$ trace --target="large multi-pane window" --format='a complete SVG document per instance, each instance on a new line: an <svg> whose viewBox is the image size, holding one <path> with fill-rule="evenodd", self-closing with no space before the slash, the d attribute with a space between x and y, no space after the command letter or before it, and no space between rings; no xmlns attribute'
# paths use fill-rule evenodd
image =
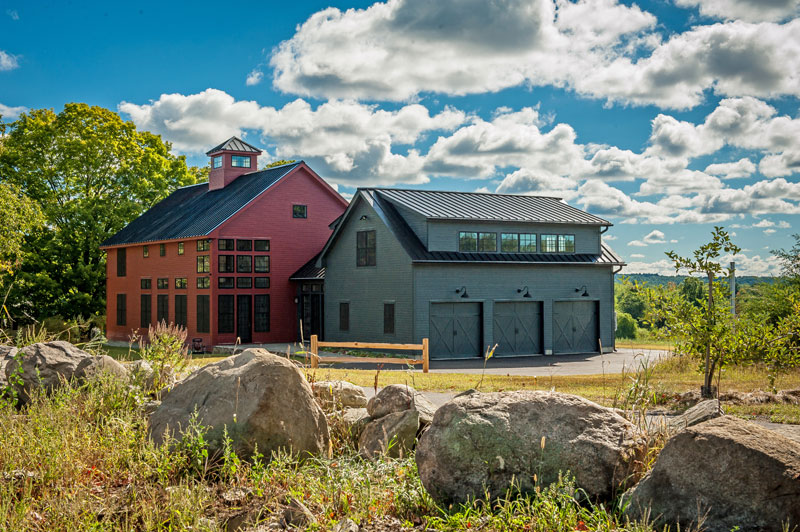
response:
<svg viewBox="0 0 800 532"><path fill-rule="evenodd" d="M117 263L117 277L126 277L126 248L118 248L116 253Z"/></svg>
<svg viewBox="0 0 800 532"><path fill-rule="evenodd" d="M357 232L357 267L376 266L376 231L372 230L367 231L361 231Z"/></svg>
<svg viewBox="0 0 800 532"><path fill-rule="evenodd" d="M349 331L349 319L350 315L349 310L349 302L340 302L339 307L339 330L344 331Z"/></svg>
<svg viewBox="0 0 800 532"><path fill-rule="evenodd" d="M459 251L464 252L476 252L478 248L478 232L459 232Z"/></svg>
<svg viewBox="0 0 800 532"><path fill-rule="evenodd" d="M126 325L127 317L126 318L127 308L127 301L126 294L117 294L116 300L117 304L116 311L117 317L116 324L120 326Z"/></svg>
<svg viewBox="0 0 800 532"><path fill-rule="evenodd" d="M218 295L218 333L234 333L234 295Z"/></svg>
<svg viewBox="0 0 800 532"><path fill-rule="evenodd" d="M157 281L157 288L160 289L168 289L169 285L168 280L168 278L158 278Z"/></svg>
<svg viewBox="0 0 800 532"><path fill-rule="evenodd" d="M270 295L265 294L254 295L254 332L269 332L270 328Z"/></svg>
<svg viewBox="0 0 800 532"><path fill-rule="evenodd" d="M535 253L537 250L536 234L523 233L519 235L520 241L520 252L527 253Z"/></svg>
<svg viewBox="0 0 800 532"><path fill-rule="evenodd" d="M210 249L210 241L206 239L202 239L204 240L198 240L197 243L197 250L198 252L209 251Z"/></svg>
<svg viewBox="0 0 800 532"><path fill-rule="evenodd" d="M545 253L554 253L558 252L558 235L548 234L542 234L541 237L541 251Z"/></svg>
<svg viewBox="0 0 800 532"><path fill-rule="evenodd" d="M266 252L270 251L270 240L255 240L254 243L254 250L258 252Z"/></svg>
<svg viewBox="0 0 800 532"><path fill-rule="evenodd" d="M141 289L146 290L152 289L151 288L151 279L149 278L144 278L140 280L140 285Z"/></svg>
<svg viewBox="0 0 800 532"><path fill-rule="evenodd" d="M235 155L231 157L231 167L251 168L250 157L248 156L239 156Z"/></svg>
<svg viewBox="0 0 800 532"><path fill-rule="evenodd" d="M504 252L511 252L511 253L519 251L519 234L513 233L502 233L501 238L501 251Z"/></svg>
<svg viewBox="0 0 800 532"><path fill-rule="evenodd" d="M558 246L559 252L567 253L571 253L575 251L575 239L574 235L558 235Z"/></svg>
<svg viewBox="0 0 800 532"><path fill-rule="evenodd" d="M293 217L294 218L307 218L307 206L305 205L293 205L293 211L292 209Z"/></svg>
<svg viewBox="0 0 800 532"><path fill-rule="evenodd" d="M250 277L237 277L236 282L236 287L240 289L248 289L252 288L252 278Z"/></svg>
<svg viewBox="0 0 800 532"><path fill-rule="evenodd" d="M230 251L234 250L234 240L232 239L219 239L218 242L218 249L222 251Z"/></svg>
<svg viewBox="0 0 800 532"><path fill-rule="evenodd" d="M148 256L149 258L149 248L146 244L144 247L143 245L143 257L147 258Z"/></svg>
<svg viewBox="0 0 800 532"><path fill-rule="evenodd" d="M187 278L183 277L176 277L175 280L175 288L178 289L186 289L187 287Z"/></svg>
<svg viewBox="0 0 800 532"><path fill-rule="evenodd" d="M151 312L152 296L149 294L142 294L140 298L140 328L149 328L151 321Z"/></svg>
<svg viewBox="0 0 800 532"><path fill-rule="evenodd" d="M197 273L210 273L210 255L201 255L196 257L197 267Z"/></svg>
<svg viewBox="0 0 800 532"><path fill-rule="evenodd" d="M222 167L223 163L223 156L219 155L221 156L216 156L212 158L212 166L214 169Z"/></svg>
<svg viewBox="0 0 800 532"><path fill-rule="evenodd" d="M266 289L270 288L270 278L268 277L255 277L254 282L254 287L257 289Z"/></svg>
<svg viewBox="0 0 800 532"><path fill-rule="evenodd" d="M163 257L164 255L165 257L166 251L165 244L159 244L159 255Z"/></svg>
<svg viewBox="0 0 800 532"><path fill-rule="evenodd" d="M197 288L201 289L205 289L210 288L210 277L198 277L196 283Z"/></svg>
<svg viewBox="0 0 800 532"><path fill-rule="evenodd" d="M497 234L492 232L493 233L478 233L478 252L497 252Z"/></svg>
<svg viewBox="0 0 800 532"><path fill-rule="evenodd" d="M254 256L254 271L257 273L270 273L270 256Z"/></svg>
<svg viewBox="0 0 800 532"><path fill-rule="evenodd" d="M252 273L253 257L250 255L237 255L237 273Z"/></svg>
<svg viewBox="0 0 800 532"><path fill-rule="evenodd" d="M196 299L197 305L197 332L202 333L206 333L210 332L210 295L198 295Z"/></svg>
<svg viewBox="0 0 800 532"><path fill-rule="evenodd" d="M231 273L235 272L235 255L218 255L218 273Z"/></svg>
<svg viewBox="0 0 800 532"><path fill-rule="evenodd" d="M187 297L185 294L175 295L175 324L179 326L186 327L187 323Z"/></svg>
<svg viewBox="0 0 800 532"><path fill-rule="evenodd" d="M157 295L157 322L162 322L169 323L169 296L165 294L163 295Z"/></svg>
<svg viewBox="0 0 800 532"><path fill-rule="evenodd" d="M237 251L251 251L252 249L252 240L236 240L236 247Z"/></svg>
<svg viewBox="0 0 800 532"><path fill-rule="evenodd" d="M235 281L235 277L218 277L218 288L225 289L230 289L234 288Z"/></svg>
<svg viewBox="0 0 800 532"><path fill-rule="evenodd" d="M395 334L395 303L384 303L384 334Z"/></svg>

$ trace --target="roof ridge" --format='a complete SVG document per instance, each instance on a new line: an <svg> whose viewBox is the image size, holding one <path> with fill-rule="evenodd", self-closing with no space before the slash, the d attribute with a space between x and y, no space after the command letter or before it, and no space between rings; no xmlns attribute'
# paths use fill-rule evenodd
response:
<svg viewBox="0 0 800 532"><path fill-rule="evenodd" d="M462 194L492 196L517 197L522 198L536 198L551 199L560 201L564 198L553 196L542 195L522 194L490 192L468 191L456 191L421 189L407 188L383 187L358 187L364 190L388 191L415 192L446 193L444 194Z"/></svg>

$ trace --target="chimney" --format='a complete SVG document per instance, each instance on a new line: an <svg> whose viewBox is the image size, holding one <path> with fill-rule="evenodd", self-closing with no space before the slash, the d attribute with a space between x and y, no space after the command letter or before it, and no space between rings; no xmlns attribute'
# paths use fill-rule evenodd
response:
<svg viewBox="0 0 800 532"><path fill-rule="evenodd" d="M226 141L208 151L207 155L211 158L211 167L209 175L209 190L221 189L228 185L241 175L252 172L257 170L257 160L262 151L236 137L232 137Z"/></svg>

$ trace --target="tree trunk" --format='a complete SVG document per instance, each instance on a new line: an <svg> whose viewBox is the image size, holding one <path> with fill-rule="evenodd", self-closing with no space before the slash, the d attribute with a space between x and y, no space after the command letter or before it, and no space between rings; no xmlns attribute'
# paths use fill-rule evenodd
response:
<svg viewBox="0 0 800 532"><path fill-rule="evenodd" d="M705 365L704 384L701 390L702 397L707 398L713 398L714 394L712 389L713 375L713 368L711 364L711 334L708 335L706 344ZM707 323L710 329L708 333L712 333L714 324L712 320L714 313L713 281L714 277L713 272L707 272L708 282L708 294L707 317Z"/></svg>

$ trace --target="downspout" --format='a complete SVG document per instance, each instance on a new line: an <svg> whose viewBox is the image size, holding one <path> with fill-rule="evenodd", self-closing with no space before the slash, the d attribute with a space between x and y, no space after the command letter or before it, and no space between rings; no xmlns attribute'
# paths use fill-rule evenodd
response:
<svg viewBox="0 0 800 532"><path fill-rule="evenodd" d="M610 226L602 226L604 227L600 232L601 235L608 231L609 227Z"/></svg>

